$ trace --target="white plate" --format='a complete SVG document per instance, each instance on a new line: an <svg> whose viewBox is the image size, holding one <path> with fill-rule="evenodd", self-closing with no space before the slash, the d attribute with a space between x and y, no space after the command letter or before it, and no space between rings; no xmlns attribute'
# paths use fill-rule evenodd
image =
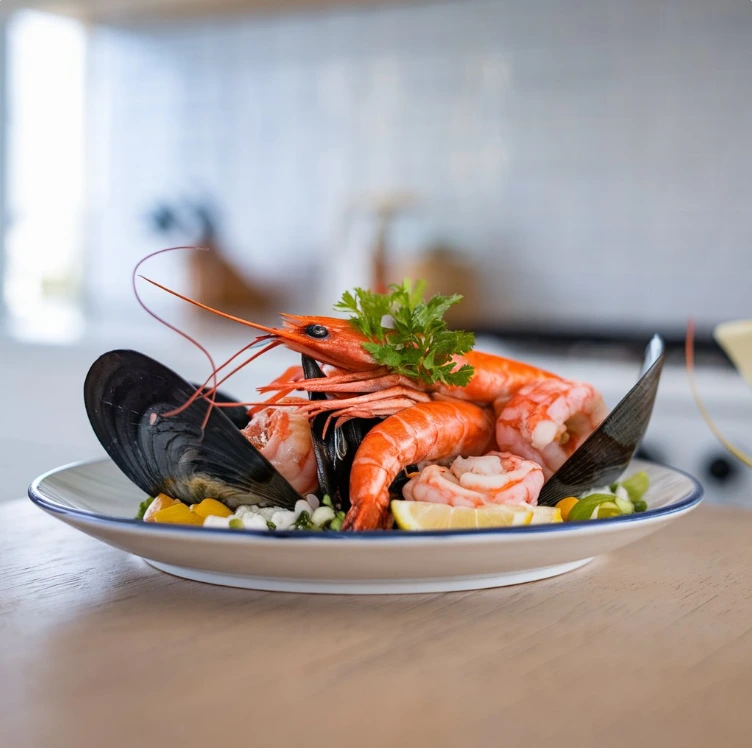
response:
<svg viewBox="0 0 752 748"><path fill-rule="evenodd" d="M154 567L188 579L243 588L280 591L352 594L393 594L466 590L508 585L554 576L581 567L594 557L643 538L694 508L700 501L704 490L694 478L674 469L636 460L626 473L644 468L650 475L651 487L645 498L650 509L644 513L598 521L484 530L444 531L426 533L388 532L348 533L247 531L145 523L132 519L144 494L126 479L109 459L61 467L36 479L28 491L33 502L53 516L113 546L141 557Z"/></svg>

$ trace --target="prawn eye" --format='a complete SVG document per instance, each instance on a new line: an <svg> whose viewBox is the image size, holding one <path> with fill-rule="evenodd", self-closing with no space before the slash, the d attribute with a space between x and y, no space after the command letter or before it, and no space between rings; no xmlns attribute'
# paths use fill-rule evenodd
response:
<svg viewBox="0 0 752 748"><path fill-rule="evenodd" d="M308 336L319 339L327 338L329 334L328 330L325 326L318 324L312 324L305 327L305 332Z"/></svg>

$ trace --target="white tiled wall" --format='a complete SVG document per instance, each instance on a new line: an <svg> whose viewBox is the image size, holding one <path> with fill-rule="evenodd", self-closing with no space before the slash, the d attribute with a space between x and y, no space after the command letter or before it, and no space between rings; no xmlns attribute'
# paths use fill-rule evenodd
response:
<svg viewBox="0 0 752 748"><path fill-rule="evenodd" d="M691 313L703 323L749 314L752 273L752 97L752 4L747 0L468 0L447 3L266 18L236 18L174 26L94 31L91 61L95 108L91 117L93 220L91 259L96 304L129 304L128 275L135 260L160 242L146 231L142 215L157 198L210 196L222 209L224 242L246 269L260 279L311 287L331 250L348 245L341 235L343 209L351 197L364 191L396 188L416 191L422 208L402 224L396 239L398 252L413 253L434 237L446 237L468 251L482 271L484 302L490 315L612 323L683 323ZM174 284L182 282L176 259Z"/></svg>

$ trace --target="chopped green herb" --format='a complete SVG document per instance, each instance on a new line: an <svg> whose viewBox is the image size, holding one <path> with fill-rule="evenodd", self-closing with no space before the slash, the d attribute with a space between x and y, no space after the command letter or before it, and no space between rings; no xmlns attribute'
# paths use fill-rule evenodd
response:
<svg viewBox="0 0 752 748"><path fill-rule="evenodd" d="M317 531L321 529L320 527L313 522L309 513L304 511L299 516L294 525L295 528L301 530L312 530Z"/></svg>
<svg viewBox="0 0 752 748"><path fill-rule="evenodd" d="M329 525L328 529L334 531L340 531L343 523L343 519L337 516L333 519Z"/></svg>
<svg viewBox="0 0 752 748"><path fill-rule="evenodd" d="M390 286L391 293L381 295L357 287L354 292L345 292L334 309L351 314L351 324L370 340L362 345L379 364L387 367L396 373L430 384L440 383L445 385L466 386L474 373L473 367L465 364L455 371L452 355L466 353L473 348L475 342L473 333L448 330L443 317L450 307L458 303L463 298L457 294L450 296L436 295L424 301L425 281L412 282L407 279L400 285L394 284ZM388 328L383 326L384 317L391 318L394 327Z"/></svg>
<svg viewBox="0 0 752 748"><path fill-rule="evenodd" d="M276 524L270 520L266 523L269 530L276 530Z"/></svg>
<svg viewBox="0 0 752 748"><path fill-rule="evenodd" d="M634 501L633 500L634 512L643 512L647 510L647 503L642 499L638 499Z"/></svg>
<svg viewBox="0 0 752 748"><path fill-rule="evenodd" d="M322 499L321 504L330 507L334 508L333 507L333 505L331 497L327 494L325 494Z"/></svg>
<svg viewBox="0 0 752 748"><path fill-rule="evenodd" d="M138 513L134 519L143 520L145 514L148 508L151 504L155 500L154 497L149 497L143 501L139 505Z"/></svg>

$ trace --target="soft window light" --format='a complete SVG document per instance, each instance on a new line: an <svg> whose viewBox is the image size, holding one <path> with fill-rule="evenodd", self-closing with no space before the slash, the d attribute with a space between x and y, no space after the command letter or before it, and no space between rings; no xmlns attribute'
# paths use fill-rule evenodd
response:
<svg viewBox="0 0 752 748"><path fill-rule="evenodd" d="M8 23L7 159L8 220L4 245L6 255L2 294L9 318L11 332L20 337L48 340L65 340L77 335L81 327L80 300L83 262L82 221L84 190L84 94L86 41L83 26L77 21L37 12L26 11L14 15Z"/></svg>

